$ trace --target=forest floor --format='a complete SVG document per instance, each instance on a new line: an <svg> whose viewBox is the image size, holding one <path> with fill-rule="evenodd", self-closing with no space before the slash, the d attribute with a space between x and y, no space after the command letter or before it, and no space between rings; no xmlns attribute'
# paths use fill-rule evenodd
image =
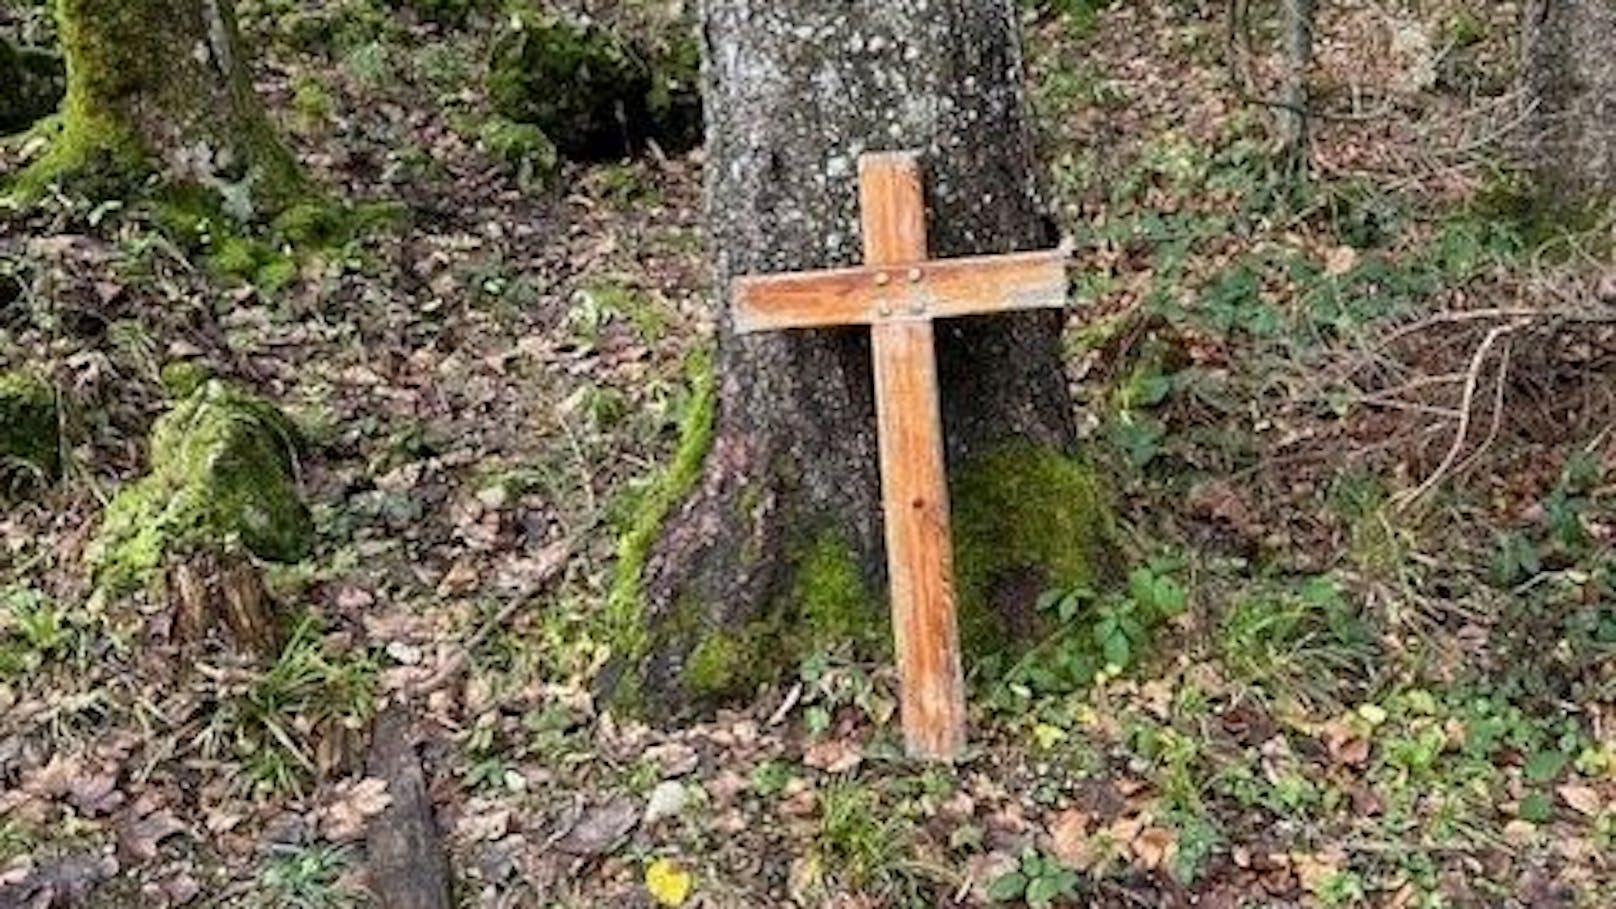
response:
<svg viewBox="0 0 1616 909"><path fill-rule="evenodd" d="M406 219L323 254L227 278L138 206L66 197L0 226L0 363L49 373L65 401L66 481L0 515L0 892L95 906L365 906L364 828L386 802L363 769L363 729L379 707L408 693L462 906L1032 906L1616 906L1616 604L1613 573L1612 335L1602 301L1610 224L1544 219L1514 175L1513 21L1466 3L1326 3L1319 39L1320 118L1312 179L1303 187L1273 166L1267 111L1234 87L1223 4L1160 0L1028 16L1029 53L1057 205L1081 255L1068 361L1090 456L1108 472L1134 567L1121 591L1058 591L1041 601L1079 632L1009 668L972 667L972 755L955 769L902 761L890 668L824 652L754 699L696 723L642 725L596 709L588 685L605 651L587 632L604 602L624 521L672 453L712 322L700 213L700 155L567 168L560 189L531 187L479 142L487 24L455 30L346 2L241 3L264 94L310 172L346 200L402 203ZM299 476L318 521L317 555L268 577L296 632L275 664L177 660L164 602L95 595L83 560L112 490L143 472L150 424L170 405L159 374L173 360L198 360L293 412L318 443ZM1255 26L1244 71L1255 96L1272 91L1275 36Z"/></svg>

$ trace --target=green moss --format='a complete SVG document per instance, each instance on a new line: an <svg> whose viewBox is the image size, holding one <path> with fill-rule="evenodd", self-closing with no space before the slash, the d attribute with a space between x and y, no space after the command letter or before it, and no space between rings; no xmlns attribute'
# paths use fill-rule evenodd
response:
<svg viewBox="0 0 1616 909"><path fill-rule="evenodd" d="M312 517L297 491L294 461L302 440L295 426L271 404L234 390L210 380L158 421L151 436L151 474L121 489L109 507L90 557L96 582L114 590L128 590L146 583L170 556L202 548L230 549L238 546L265 560L289 563L305 559L313 543Z"/></svg>
<svg viewBox="0 0 1616 909"><path fill-rule="evenodd" d="M1567 199L1527 174L1516 172L1496 176L1477 193L1472 205L1475 215L1484 221L1508 225L1520 238L1524 248L1535 251L1573 236L1585 237L1596 248L1583 250L1594 255L1608 245L1609 240L1598 236L1597 229L1605 222L1610 211L1610 200L1580 197Z"/></svg>
<svg viewBox="0 0 1616 909"><path fill-rule="evenodd" d="M1092 467L1050 449L1015 444L978 457L958 471L951 485L957 590L963 648L969 653L984 655L1002 649L1018 635L992 602L995 585L1030 575L1040 588L1097 586L1114 570L1115 528L1102 484Z"/></svg>
<svg viewBox="0 0 1616 909"><path fill-rule="evenodd" d="M537 126L569 157L586 158L610 157L624 152L624 124L617 119L625 109L631 114L650 88L650 72L640 57L608 30L594 26L580 26L554 19L533 21L517 19L515 28L496 41L487 82L489 98L494 110L507 119Z"/></svg>
<svg viewBox="0 0 1616 909"><path fill-rule="evenodd" d="M18 474L30 474L53 478L59 475L61 465L58 404L54 387L41 379L26 372L0 372L0 493L21 482L25 482L30 478Z"/></svg>
<svg viewBox="0 0 1616 909"><path fill-rule="evenodd" d="M514 16L512 28L495 42L487 82L491 104L502 118L536 126L569 158L589 160L613 159L650 137L668 150L681 151L700 143L702 136L702 112L699 88L700 45L692 22L685 18L629 13L606 25L579 25L553 18Z"/></svg>
<svg viewBox="0 0 1616 909"><path fill-rule="evenodd" d="M719 629L706 635L686 660L682 680L686 690L695 697L703 699L721 697L746 686L748 679L754 678L757 665L756 639L744 632L738 633Z"/></svg>
<svg viewBox="0 0 1616 909"><path fill-rule="evenodd" d="M712 442L716 417L716 392L710 356L704 353L691 360L693 393L680 428L680 441L673 460L642 500L619 543L614 583L608 597L606 613L607 642L619 658L633 662L646 653L647 635L644 619L644 572L650 551L669 513L693 490Z"/></svg>
<svg viewBox="0 0 1616 909"><path fill-rule="evenodd" d="M206 363L196 360L177 360L165 364L160 371L160 381L164 388L172 398L179 399L188 398L213 377L213 371Z"/></svg>
<svg viewBox="0 0 1616 909"><path fill-rule="evenodd" d="M287 244L304 248L327 247L345 242L351 232L351 219L348 211L342 206L322 198L305 198L288 207L272 221L272 233Z"/></svg>
<svg viewBox="0 0 1616 909"><path fill-rule="evenodd" d="M838 532L828 531L816 536L796 559L793 568L794 582L786 609L796 617L791 626L799 639L791 649L803 656L843 644L849 644L862 655L882 649L889 639L888 611L870 589L853 549Z"/></svg>
<svg viewBox="0 0 1616 909"><path fill-rule="evenodd" d="M519 182L524 185L546 186L553 182L559 165L559 156L555 145L538 126L519 123L500 117L495 117L484 123L479 132L481 142L487 152L517 176Z"/></svg>
<svg viewBox="0 0 1616 909"><path fill-rule="evenodd" d="M286 208L267 225L248 224L226 211L219 194L193 183L165 185L156 197L152 215L160 228L180 246L202 257L214 272L273 293L295 282L301 266L314 257L331 254L357 238L373 232L392 229L407 221L407 211L397 204L377 203L350 206L311 191Z"/></svg>
<svg viewBox="0 0 1616 909"><path fill-rule="evenodd" d="M711 625L711 618L698 602L684 601L657 630L660 647L690 648L679 677L685 694L697 702L747 694L760 683L779 676L814 654L840 649L865 659L885 652L890 639L885 607L871 592L853 550L837 532L829 531L816 535L792 557L790 588L759 617L737 627Z"/></svg>

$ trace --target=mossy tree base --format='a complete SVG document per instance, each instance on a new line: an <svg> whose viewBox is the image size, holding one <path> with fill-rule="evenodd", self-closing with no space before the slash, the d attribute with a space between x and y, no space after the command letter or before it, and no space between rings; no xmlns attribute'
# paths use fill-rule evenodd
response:
<svg viewBox="0 0 1616 909"><path fill-rule="evenodd" d="M860 149L924 148L931 252L939 258L1051 247L1053 228L1041 204L1012 0L893 0L880 4L828 4L818 0L708 0L703 9L710 244L717 257L717 288L744 274L819 269L856 263L860 248L856 158ZM861 330L792 332L741 337L726 312L720 316L713 404L694 468L681 456L677 478L625 545L606 641L614 653L599 687L664 715L713 693L742 691L830 638L887 638L881 501L868 332ZM938 331L939 378L949 465L956 478L970 478L973 464L1010 444L1045 453L1020 466L1048 483L988 481L960 488L966 612L1031 611L1042 584L1098 573L1077 553L1105 534L1086 529L1100 504L1091 479L1077 483L1049 465L1075 445L1075 423L1061 355L1061 314L1029 313L949 322ZM1036 502L1015 512L1050 534L1026 551L976 556L967 550L978 526L990 547L1014 548L995 517L972 520L971 491ZM807 590L827 563L868 593L820 633ZM968 617L965 629L990 642L1016 621ZM1017 598L1009 575L1025 577Z"/></svg>
<svg viewBox="0 0 1616 909"><path fill-rule="evenodd" d="M36 133L49 141L49 149L3 188L10 195L27 203L57 185L99 197L123 197L154 173L165 183L200 186L220 196L228 209L256 216L274 216L308 195L307 184L291 155L279 139L252 88L241 49L230 0L60 0L57 8L61 41L67 64L67 86L59 117Z"/></svg>

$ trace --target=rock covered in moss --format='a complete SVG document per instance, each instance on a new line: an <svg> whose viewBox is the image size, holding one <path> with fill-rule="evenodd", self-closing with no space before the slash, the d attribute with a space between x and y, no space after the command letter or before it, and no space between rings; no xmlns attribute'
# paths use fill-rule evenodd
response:
<svg viewBox="0 0 1616 909"><path fill-rule="evenodd" d="M290 564L307 557L313 543L313 520L297 489L295 466L302 439L294 424L271 404L211 379L156 422L151 439L151 473L122 489L111 503L91 556L97 583L116 589L128 589L145 583L172 558L199 551L230 551L238 548L266 560Z"/></svg>
<svg viewBox="0 0 1616 909"><path fill-rule="evenodd" d="M488 80L489 99L497 114L509 120L538 127L568 159L593 160L619 157L650 138L671 151L689 148L700 140L699 49L692 35L676 38L635 39L609 27L558 20L516 17L513 26L494 45Z"/></svg>
<svg viewBox="0 0 1616 909"><path fill-rule="evenodd" d="M56 110L64 90L65 70L59 57L44 51L17 47L0 38L0 136L21 131Z"/></svg>
<svg viewBox="0 0 1616 909"><path fill-rule="evenodd" d="M649 68L626 44L604 28L555 21L520 21L495 44L488 85L490 99L495 111L508 119L538 127L569 157L589 159L611 157L624 153L628 146L628 118L650 89Z"/></svg>
<svg viewBox="0 0 1616 909"><path fill-rule="evenodd" d="M8 492L39 477L55 478L60 472L59 418L57 397L51 385L34 375L19 371L0 373L0 493Z"/></svg>

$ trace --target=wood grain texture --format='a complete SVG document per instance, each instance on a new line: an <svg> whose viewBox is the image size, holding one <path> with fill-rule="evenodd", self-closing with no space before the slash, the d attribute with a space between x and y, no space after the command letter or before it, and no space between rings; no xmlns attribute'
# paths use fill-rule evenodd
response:
<svg viewBox="0 0 1616 909"><path fill-rule="evenodd" d="M868 267L747 277L736 280L733 303L735 331L742 334L790 329L819 328L958 317L1035 309L1062 309L1067 303L1069 250L1059 250L908 263L897 267Z"/></svg>
<svg viewBox="0 0 1616 909"><path fill-rule="evenodd" d="M370 886L378 905L390 909L452 909L451 873L437 827L431 798L412 734L412 719L408 708L394 703L377 717L367 767L367 775L387 781L390 804L370 822L366 845Z"/></svg>
<svg viewBox="0 0 1616 909"><path fill-rule="evenodd" d="M953 571L941 417L933 326L927 321L874 325L872 339L890 592L901 686L901 711L908 754L920 759L953 760L961 754L966 741L966 711L953 586ZM864 156L860 163L862 222L866 262L878 266L921 262L928 255L919 159L911 153Z"/></svg>

